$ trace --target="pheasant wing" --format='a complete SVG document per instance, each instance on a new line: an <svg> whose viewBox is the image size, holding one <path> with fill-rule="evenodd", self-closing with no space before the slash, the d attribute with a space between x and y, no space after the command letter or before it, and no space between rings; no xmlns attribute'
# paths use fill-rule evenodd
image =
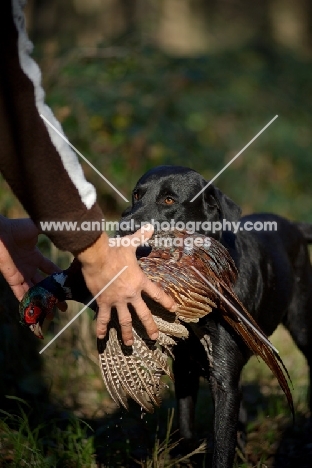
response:
<svg viewBox="0 0 312 468"><path fill-rule="evenodd" d="M134 342L132 346L125 346L122 341L120 331L120 327L114 310L107 335L104 340L97 340L101 372L106 387L114 401L118 404L122 404L125 408L128 408L127 398L129 397L136 401L142 408L149 412L153 412L154 405L160 406L161 401L160 394L162 386L160 379L163 374L167 374L172 379L172 375L168 363L168 352L163 352L154 341L148 340L144 334L139 332L141 325L134 312L132 312ZM163 344L167 347L171 346L170 342Z"/></svg>

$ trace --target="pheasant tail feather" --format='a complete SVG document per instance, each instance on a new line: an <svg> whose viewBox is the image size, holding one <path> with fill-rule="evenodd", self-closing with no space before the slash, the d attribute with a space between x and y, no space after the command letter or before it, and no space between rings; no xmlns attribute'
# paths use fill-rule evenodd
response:
<svg viewBox="0 0 312 468"><path fill-rule="evenodd" d="M243 340L245 343L254 354L260 356L272 372L277 379L286 397L293 416L294 416L294 405L290 389L285 374L291 383L291 380L287 370L277 351L268 339L254 319L245 308L234 293L228 287L224 285L226 290L230 295L232 299L232 307L226 309L222 306L224 313L224 318L229 324ZM235 304L247 320L243 322L240 316L235 315L235 308L233 304Z"/></svg>

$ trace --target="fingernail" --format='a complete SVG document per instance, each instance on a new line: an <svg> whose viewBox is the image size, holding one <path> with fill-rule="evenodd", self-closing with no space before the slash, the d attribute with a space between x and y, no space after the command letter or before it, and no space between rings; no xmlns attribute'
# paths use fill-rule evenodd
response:
<svg viewBox="0 0 312 468"><path fill-rule="evenodd" d="M155 333L150 336L150 338L153 340L157 340L158 336L158 332Z"/></svg>
<svg viewBox="0 0 312 468"><path fill-rule="evenodd" d="M149 231L153 229L153 225L149 223L147 223L143 225L142 228L142 232L147 231Z"/></svg>
<svg viewBox="0 0 312 468"><path fill-rule="evenodd" d="M133 344L133 340L129 340L125 342L125 345L128 346L132 346Z"/></svg>

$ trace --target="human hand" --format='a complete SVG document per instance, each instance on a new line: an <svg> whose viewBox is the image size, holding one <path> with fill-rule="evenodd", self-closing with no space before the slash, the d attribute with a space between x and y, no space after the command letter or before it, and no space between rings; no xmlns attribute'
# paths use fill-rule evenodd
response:
<svg viewBox="0 0 312 468"><path fill-rule="evenodd" d="M158 330L151 313L141 295L142 291L169 310L175 311L177 307L173 299L154 283L148 279L139 266L135 254L136 248L153 235L153 228L150 224L150 230L145 226L132 235L123 237L129 239L129 246L110 246L108 236L104 233L92 246L76 255L82 265L82 272L89 290L95 296L126 266L127 268L96 298L99 309L97 320L97 338L104 338L111 315L111 308L116 307L123 340L126 345L131 346L133 342L132 324L131 315L128 308L128 304L132 305L151 339L155 340L158 336Z"/></svg>
<svg viewBox="0 0 312 468"><path fill-rule="evenodd" d="M30 218L20 219L8 219L0 215L0 270L18 300L21 301L24 295L28 290L32 286L40 281L44 278L40 271L49 275L62 270L51 261L42 255L36 245L39 233L37 228ZM61 303L59 308L66 311L66 303Z"/></svg>

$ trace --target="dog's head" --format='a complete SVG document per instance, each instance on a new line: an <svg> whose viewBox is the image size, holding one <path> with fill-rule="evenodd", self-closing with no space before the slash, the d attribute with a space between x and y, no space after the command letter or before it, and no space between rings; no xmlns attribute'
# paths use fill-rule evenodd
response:
<svg viewBox="0 0 312 468"><path fill-rule="evenodd" d="M126 226L128 221L132 220L132 232L140 228L143 223L149 222L155 225L155 230L158 227L156 223L162 224L179 223L179 229L184 222L187 230L191 230L220 239L222 234L221 230L213 232L209 227L209 221L213 226L213 223L220 222L224 219L230 222L236 221L240 218L241 210L234 202L213 185L209 185L202 193L201 191L208 183L200 174L189 168L178 166L160 166L150 170L139 179L132 193L132 205L123 212L120 226ZM118 231L120 235L128 234L129 232ZM194 201L190 201L200 192L201 192Z"/></svg>

